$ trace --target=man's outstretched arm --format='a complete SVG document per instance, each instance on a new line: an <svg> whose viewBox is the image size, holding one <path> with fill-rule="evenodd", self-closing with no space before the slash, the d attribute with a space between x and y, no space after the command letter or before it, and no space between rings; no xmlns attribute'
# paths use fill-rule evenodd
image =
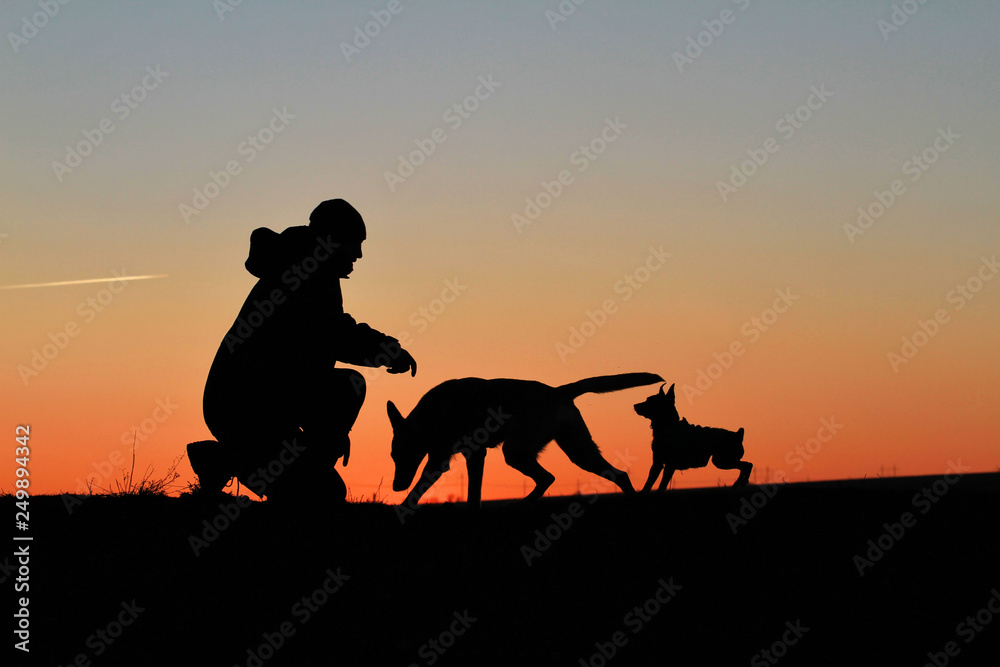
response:
<svg viewBox="0 0 1000 667"><path fill-rule="evenodd" d="M337 360L354 365L370 367L387 367L388 372L396 374L410 372L412 377L416 375L417 364L412 355L400 346L398 340L380 332L363 323L357 323L350 315L344 314L337 318L334 335L339 344L336 353Z"/></svg>

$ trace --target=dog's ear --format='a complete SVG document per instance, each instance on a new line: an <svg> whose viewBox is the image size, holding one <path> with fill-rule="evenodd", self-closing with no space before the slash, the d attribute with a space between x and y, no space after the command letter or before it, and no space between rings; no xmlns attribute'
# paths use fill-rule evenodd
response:
<svg viewBox="0 0 1000 667"><path fill-rule="evenodd" d="M672 384L666 395L672 402L675 400L675 386L676 385ZM661 394L662 392L662 387L661 389Z"/></svg>
<svg viewBox="0 0 1000 667"><path fill-rule="evenodd" d="M387 401L387 412L392 427L394 431L399 431L405 424L405 419L393 403L392 401Z"/></svg>
<svg viewBox="0 0 1000 667"><path fill-rule="evenodd" d="M663 383L659 389L658 395L660 396L664 396L664 391L665 383Z"/></svg>

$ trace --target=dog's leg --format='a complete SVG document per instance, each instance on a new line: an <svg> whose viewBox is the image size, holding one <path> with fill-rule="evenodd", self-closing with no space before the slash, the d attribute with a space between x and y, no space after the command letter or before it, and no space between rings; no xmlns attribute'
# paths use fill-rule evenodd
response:
<svg viewBox="0 0 1000 667"><path fill-rule="evenodd" d="M522 438L508 437L502 447L505 460L510 466L532 479L535 483L535 487L523 500L530 501L541 497L554 481L555 477L541 466L537 460L537 455L541 447L533 447L531 442Z"/></svg>
<svg viewBox="0 0 1000 667"><path fill-rule="evenodd" d="M744 486L749 482L750 475L753 467L752 463L744 461L739 461L738 466L740 474L733 487Z"/></svg>
<svg viewBox="0 0 1000 667"><path fill-rule="evenodd" d="M721 459L717 456L713 456L712 461L717 468L725 470L737 469L741 472L733 487L738 487L745 486L748 482L753 466L750 462L739 460L725 459Z"/></svg>
<svg viewBox="0 0 1000 667"><path fill-rule="evenodd" d="M480 450L466 455L467 468L468 474L468 483L467 504L471 507L479 507L481 503L481 494L486 450L484 448Z"/></svg>
<svg viewBox="0 0 1000 667"><path fill-rule="evenodd" d="M664 471L663 476L657 490L661 492L666 490L670 481L675 470L664 467Z"/></svg>
<svg viewBox="0 0 1000 667"><path fill-rule="evenodd" d="M662 463L654 460L649 472L649 475L642 489L642 493L647 493L652 489L657 477L664 467Z"/></svg>
<svg viewBox="0 0 1000 667"><path fill-rule="evenodd" d="M560 415L561 424L555 438L557 444L567 455L574 464L587 471L605 478L614 483L626 494L635 492L627 473L614 467L604 458L592 437L577 407L573 406L568 409L564 409Z"/></svg>
<svg viewBox="0 0 1000 667"><path fill-rule="evenodd" d="M435 461L429 458L422 471L417 483L406 497L403 504L413 509L421 497L441 476L445 472L450 468L450 464L449 460L441 461Z"/></svg>

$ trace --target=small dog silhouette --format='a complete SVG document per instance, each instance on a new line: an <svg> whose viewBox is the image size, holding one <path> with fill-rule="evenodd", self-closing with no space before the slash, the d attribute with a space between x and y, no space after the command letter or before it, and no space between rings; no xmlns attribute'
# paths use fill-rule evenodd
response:
<svg viewBox="0 0 1000 667"><path fill-rule="evenodd" d="M584 393L605 393L662 382L662 377L649 373L628 373L619 375L595 377L557 387L526 380L468 378L449 380L429 390L405 419L390 400L386 406L394 434L391 453L395 466L393 490L402 491L409 488L422 460L428 458L419 480L403 503L412 506L449 467L452 456L460 453L466 458L468 473L468 504L479 505L486 451L503 443L504 458L509 465L534 480L536 486L525 499L532 500L543 495L556 478L538 464L538 454L553 439L574 463L586 471L605 476L627 493L635 492L627 474L615 468L602 456L573 400Z"/></svg>
<svg viewBox="0 0 1000 667"><path fill-rule="evenodd" d="M653 433L652 445L653 461L648 478L642 490L648 493L662 470L663 476L657 491L665 491L674 471L693 468L706 467L710 459L717 468L725 470L738 469L740 474L733 487L747 485L752 467L752 463L741 460L745 452L743 444L744 428L734 432L719 428L697 426L680 419L675 403L674 384L665 394L662 386L657 394L634 406L636 413L650 420Z"/></svg>

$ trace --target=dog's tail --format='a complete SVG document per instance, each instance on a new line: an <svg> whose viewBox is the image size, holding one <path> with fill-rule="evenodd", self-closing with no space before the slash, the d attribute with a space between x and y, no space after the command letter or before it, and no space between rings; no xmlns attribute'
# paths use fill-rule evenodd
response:
<svg viewBox="0 0 1000 667"><path fill-rule="evenodd" d="M659 375L651 373L625 373L623 374L592 377L557 387L557 391L572 399L586 393L605 393L658 383L665 382Z"/></svg>

